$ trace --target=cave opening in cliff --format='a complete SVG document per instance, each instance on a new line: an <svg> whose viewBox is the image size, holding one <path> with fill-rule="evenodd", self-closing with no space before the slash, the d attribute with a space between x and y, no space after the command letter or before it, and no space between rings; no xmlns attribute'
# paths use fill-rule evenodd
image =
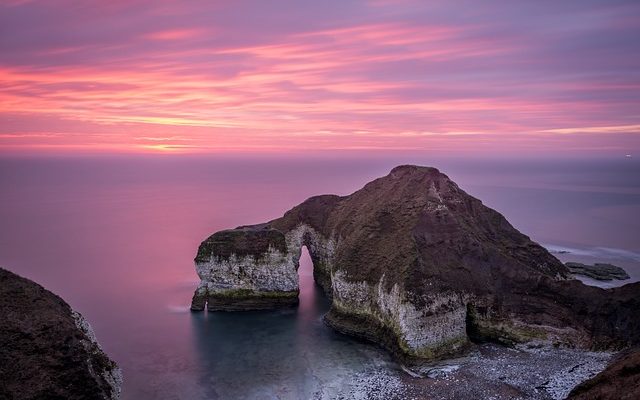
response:
<svg viewBox="0 0 640 400"><path fill-rule="evenodd" d="M309 250L306 246L302 246L298 269L299 283L299 312L303 313L307 312L312 313L319 311L320 308L323 308L328 301L322 290L319 286L314 277L314 265Z"/></svg>

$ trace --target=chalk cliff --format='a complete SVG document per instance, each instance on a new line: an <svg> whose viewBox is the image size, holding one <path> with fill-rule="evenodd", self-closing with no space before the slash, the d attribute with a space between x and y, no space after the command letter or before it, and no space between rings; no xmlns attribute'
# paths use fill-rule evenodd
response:
<svg viewBox="0 0 640 400"><path fill-rule="evenodd" d="M510 343L534 341L592 348L620 347L640 341L640 317L636 311L640 305L640 283L610 290L589 287L569 278L568 269L547 251L511 226L503 216L466 193L445 175L434 168L405 165L394 168L387 176L374 180L349 196L324 195L311 198L270 222L215 233L200 244L195 262L201 282L193 297L192 310L229 310L262 309L296 304L298 291L297 269L302 245L307 247L313 262L315 280L332 300L332 307L324 320L338 331L375 341L406 360L439 358L461 351L472 340L486 340Z"/></svg>
<svg viewBox="0 0 640 400"><path fill-rule="evenodd" d="M80 314L72 310L64 300L33 282L0 268L0 399L100 399L111 400L119 398L122 376L120 369L101 349L89 324Z"/></svg>

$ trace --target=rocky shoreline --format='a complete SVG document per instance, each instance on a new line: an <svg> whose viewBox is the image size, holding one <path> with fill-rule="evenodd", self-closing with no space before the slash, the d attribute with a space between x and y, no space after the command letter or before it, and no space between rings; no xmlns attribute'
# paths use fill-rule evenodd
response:
<svg viewBox="0 0 640 400"><path fill-rule="evenodd" d="M546 400L564 400L575 386L604 370L612 356L611 352L594 352L571 349L560 349L545 347L527 347L509 348L494 344L484 344L477 346L473 346L465 356L429 364L413 370L410 374L403 370L402 366L396 367L386 364L360 371L339 384L329 382L328 387L339 386L343 389L333 391L329 389L317 394L313 399L320 400L336 399L391 400L441 400L474 399L515 400L519 399Z"/></svg>
<svg viewBox="0 0 640 400"><path fill-rule="evenodd" d="M571 391L569 398L576 400L605 399L628 400L636 400L640 395L640 348L636 348L628 349L616 355L606 369L590 379L583 382Z"/></svg>

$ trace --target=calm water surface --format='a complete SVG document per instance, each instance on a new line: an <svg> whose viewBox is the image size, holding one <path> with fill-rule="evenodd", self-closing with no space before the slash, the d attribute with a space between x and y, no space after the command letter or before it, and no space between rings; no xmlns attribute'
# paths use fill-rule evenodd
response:
<svg viewBox="0 0 640 400"><path fill-rule="evenodd" d="M123 367L125 378L123 399L297 399L337 393L350 384L348 377L373 365L399 368L381 351L337 334L322 324L321 318L330 305L313 283L311 262L304 253L301 268L301 305L296 309L274 312L193 314L187 311L197 280L192 261L199 243L215 230L272 219L312 195L325 193L348 194L402 162L437 166L467 191L504 214L516 227L547 247L571 251L561 256L563 260L608 261L625 267L635 281L640 280L640 163L634 160L513 162L413 158L393 159L212 159L188 157L159 158L0 159L0 265L34 280L60 295L90 320L105 350Z"/></svg>

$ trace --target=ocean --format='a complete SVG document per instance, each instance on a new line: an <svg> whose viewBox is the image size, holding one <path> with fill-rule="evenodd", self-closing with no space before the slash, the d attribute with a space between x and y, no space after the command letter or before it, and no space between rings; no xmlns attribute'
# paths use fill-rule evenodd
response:
<svg viewBox="0 0 640 400"><path fill-rule="evenodd" d="M438 167L465 190L505 216L514 226L555 253L562 261L609 262L624 267L632 279L604 284L612 286L640 280L640 162L633 159L480 159L421 156L208 156L101 156L89 157L10 157L0 158L0 266L31 279L59 295L90 321L103 348L122 367L124 375L123 399L291 399L336 398L357 388L371 369L399 372L401 367L375 346L337 334L323 324L322 317L330 303L314 284L309 254L303 253L300 270L301 291L299 308L278 311L235 313L191 313L188 306L198 279L192 263L199 243L216 230L271 220L310 196L324 193L349 194L399 164L411 163Z"/></svg>

